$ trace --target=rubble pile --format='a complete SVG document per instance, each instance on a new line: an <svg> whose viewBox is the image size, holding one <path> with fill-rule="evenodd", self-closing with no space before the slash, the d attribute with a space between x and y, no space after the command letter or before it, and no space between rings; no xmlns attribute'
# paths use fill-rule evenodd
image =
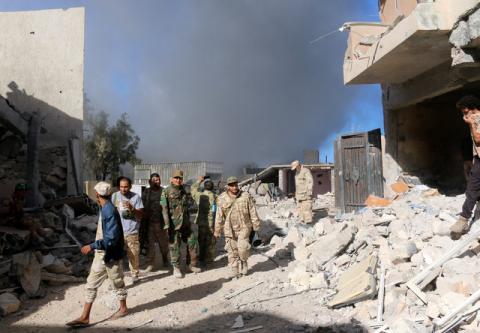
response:
<svg viewBox="0 0 480 333"><path fill-rule="evenodd" d="M355 213L335 214L330 208L328 216L318 219L314 225L297 224L294 199L270 203L268 207L259 207L259 213L267 226L264 232L270 239L270 249L266 253L269 257L280 259L291 258L288 264L288 282L299 291L314 289L324 290L326 297L322 305L330 308L332 312L348 310L351 317L361 322L367 327L396 332L430 332L435 328L439 332L453 322L446 323L450 313L463 329L480 330L480 320L475 311L467 316L460 317L470 304L474 304L480 297L475 295L480 285L480 265L478 237L465 241L467 235L454 242L450 237L450 227L455 221L465 196L448 197L439 194L437 190L421 185L407 187L397 184L395 189L398 194L394 200L380 201L369 198L374 203L381 202L380 206L368 206ZM427 277L417 284L408 283L426 268ZM315 201L315 205L331 204L333 199L330 194ZM460 248L442 263L435 266L436 261L456 247ZM471 302L459 312L454 314L453 310L463 304L469 297ZM477 232L480 237L480 227L474 223L470 234Z"/></svg>
<svg viewBox="0 0 480 333"><path fill-rule="evenodd" d="M45 286L84 281L84 277L88 273L89 259L80 253L79 248L82 244L90 243L95 237L97 224L96 205L86 196L79 196L52 200L46 202L43 209L32 211L24 210L21 216L5 216L0 219L0 316L4 316L21 309L21 300L28 298L44 297L47 291Z"/></svg>

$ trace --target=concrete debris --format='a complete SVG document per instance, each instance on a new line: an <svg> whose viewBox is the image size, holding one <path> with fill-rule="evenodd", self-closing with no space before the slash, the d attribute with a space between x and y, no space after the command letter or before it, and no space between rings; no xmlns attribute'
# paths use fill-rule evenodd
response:
<svg viewBox="0 0 480 333"><path fill-rule="evenodd" d="M328 305L331 307L337 307L352 304L364 299L373 297L377 293L376 274L376 267L378 259L375 255L371 255L366 259L346 271L342 274L336 287L338 292Z"/></svg>
<svg viewBox="0 0 480 333"><path fill-rule="evenodd" d="M2 203L4 212L0 219L0 290L13 290L18 293L14 296L16 300L20 299L44 297L47 292L46 285L60 285L58 284L84 282L84 278L87 274L91 263L91 257L86 257L81 254L78 246L90 243L95 239L98 217L95 213L95 204L85 196L58 198L53 195L51 200L46 203L43 208L35 211L18 210L11 212L12 203L7 200ZM2 315L10 314L18 309L16 303L9 294L1 294L0 299L0 307ZM58 177L65 177L63 167L53 165L51 175ZM70 232L80 242L76 243L67 234L65 227L68 218L72 226ZM66 203L71 203L74 207L69 207ZM93 216L84 214L93 212ZM4 299L7 305L3 304Z"/></svg>
<svg viewBox="0 0 480 333"><path fill-rule="evenodd" d="M4 293L0 295L0 316L5 316L15 312L20 308L21 303L19 299L13 294L9 293Z"/></svg>
<svg viewBox="0 0 480 333"><path fill-rule="evenodd" d="M234 324L230 327L233 329L237 329L242 328L244 327L244 323L242 315L238 315L235 319Z"/></svg>
<svg viewBox="0 0 480 333"><path fill-rule="evenodd" d="M464 200L464 195L446 197L433 188L421 184L417 178L403 175L391 188L396 195L394 199L369 196L365 207L356 212L341 214L334 212L332 199L319 197L314 200L320 205L326 204L327 216L317 216L311 225L302 225L296 217L294 200L288 199L273 201L266 206L259 207L260 218L268 223L270 229L278 232L271 237L269 255L281 261L287 260L287 283L297 291L320 290L319 303L324 308L329 307L329 316L335 316L347 310L349 318L354 318L368 327L374 321L377 329L383 326L385 331L400 332L432 332L434 321L447 315L467 302L476 293L480 280L480 259L477 255L479 246L474 242L445 260L446 256L453 249L460 246L462 239L454 242L450 237L450 227L457 219L456 215ZM428 266L442 263L426 272L418 282L418 291L426 297L424 303L405 286ZM385 267L383 308L376 298L380 281L379 261ZM471 233L476 232L473 226Z"/></svg>

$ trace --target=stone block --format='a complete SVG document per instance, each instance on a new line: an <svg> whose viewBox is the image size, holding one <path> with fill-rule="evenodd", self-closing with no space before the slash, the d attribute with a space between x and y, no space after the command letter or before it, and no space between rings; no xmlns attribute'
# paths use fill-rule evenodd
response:
<svg viewBox="0 0 480 333"><path fill-rule="evenodd" d="M336 287L337 293L327 306L335 308L355 303L372 297L376 294L376 267L378 259L376 256L371 255L366 259L344 272L341 276Z"/></svg>
<svg viewBox="0 0 480 333"><path fill-rule="evenodd" d="M343 225L341 229L321 237L314 243L307 247L312 254L312 258L317 262L317 265L321 266L339 254L346 249L349 244L353 241L354 235L357 231L357 228L352 226Z"/></svg>
<svg viewBox="0 0 480 333"><path fill-rule="evenodd" d="M4 293L0 295L0 315L5 316L12 313L17 312L20 307L21 303L19 299L13 294L9 293Z"/></svg>

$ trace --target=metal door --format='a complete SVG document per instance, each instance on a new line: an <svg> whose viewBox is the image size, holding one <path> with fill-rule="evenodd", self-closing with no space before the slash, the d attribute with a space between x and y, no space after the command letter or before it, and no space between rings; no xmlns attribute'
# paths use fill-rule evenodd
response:
<svg viewBox="0 0 480 333"><path fill-rule="evenodd" d="M381 135L380 128L369 132L356 133L340 136L335 143L335 173L336 205L342 209L342 212L349 212L364 207L366 198L371 194L378 196L383 197L383 180L381 146Z"/></svg>

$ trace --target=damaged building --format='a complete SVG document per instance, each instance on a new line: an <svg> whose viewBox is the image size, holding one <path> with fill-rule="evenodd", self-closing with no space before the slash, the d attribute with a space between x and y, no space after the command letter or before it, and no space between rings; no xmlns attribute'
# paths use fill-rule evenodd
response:
<svg viewBox="0 0 480 333"><path fill-rule="evenodd" d="M478 0L437 0L433 1L401 0L379 0L380 22L346 22L342 28L350 32L344 63L344 84L381 84L383 96L385 137L384 174L385 184L392 184L400 174L409 174L419 177L421 182L448 192L462 191L465 183L462 161L469 159L468 150L471 145L468 128L455 108L457 100L467 94L478 94L480 86L480 63L478 58L480 43L480 5Z"/></svg>
<svg viewBox="0 0 480 333"><path fill-rule="evenodd" d="M20 12L0 12L0 56L2 60L0 64L0 150L0 199L8 200L17 183L26 183L30 190L27 196L27 207L39 207L46 200L61 196L78 194L82 192L82 176L81 153L83 130L83 106L84 92L83 88L84 58L84 21L85 14L83 8L62 9Z"/></svg>

